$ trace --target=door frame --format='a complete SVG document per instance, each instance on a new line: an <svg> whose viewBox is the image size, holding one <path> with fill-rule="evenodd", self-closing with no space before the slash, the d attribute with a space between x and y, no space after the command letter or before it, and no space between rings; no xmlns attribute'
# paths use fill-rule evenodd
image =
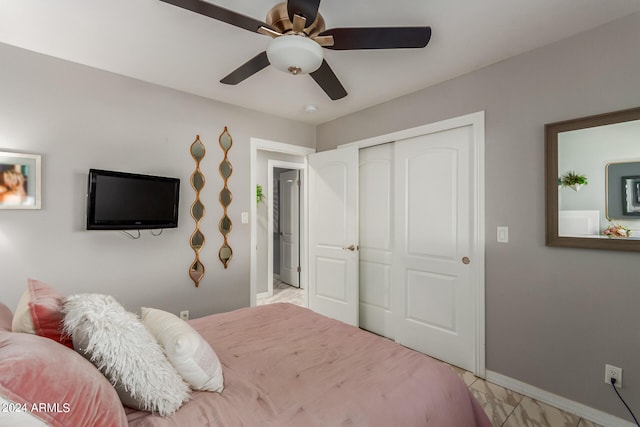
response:
<svg viewBox="0 0 640 427"><path fill-rule="evenodd" d="M474 374L482 378L486 377L486 346L485 323L485 201L485 183L484 179L485 165L485 111L481 111L469 114L386 134L376 136L338 146L337 148L355 146L359 149L433 133L466 126L472 126L474 144L472 148L471 159L474 168L472 192L473 196L472 204L475 214L473 219L472 248L474 261L472 265L472 280L475 287L475 323L476 327L475 348L475 369Z"/></svg>
<svg viewBox="0 0 640 427"><path fill-rule="evenodd" d="M301 286L304 285L305 303L308 305L307 297L308 269L306 264L308 256L307 242L308 236L307 212L308 206L307 172L308 166L307 156L317 151L312 148L278 142L251 137L250 140L250 175L248 192L250 201L250 306L256 306L257 280L257 206L255 189L257 184L256 177L257 158L259 150L292 155L300 156L304 158L303 181L304 188L303 192L302 207L305 213L301 219L301 239L304 239L306 245L301 245L301 267L302 271L300 276ZM273 251L272 236L269 240L271 243L271 251ZM271 264L271 274L273 274L272 266Z"/></svg>
<svg viewBox="0 0 640 427"><path fill-rule="evenodd" d="M300 207L298 219L299 223L300 233L298 244L299 248L299 263L302 270L305 260L302 259L303 248L308 246L307 242L302 233L304 220L303 219L306 215L306 210L302 202L306 194L305 190L306 168L306 158L304 163L299 163L276 160L269 159L267 162L268 166L268 182L272 184L274 176L274 168L280 168L298 170L300 174L301 185L300 190ZM267 264L267 277L272 279L268 281L267 288L267 292L271 297L273 294L273 264L274 256L273 233L273 198L274 190L273 185L270 185L268 190L267 199L267 232L269 237L268 241ZM301 270L300 275L300 288L305 289L302 285L302 272Z"/></svg>

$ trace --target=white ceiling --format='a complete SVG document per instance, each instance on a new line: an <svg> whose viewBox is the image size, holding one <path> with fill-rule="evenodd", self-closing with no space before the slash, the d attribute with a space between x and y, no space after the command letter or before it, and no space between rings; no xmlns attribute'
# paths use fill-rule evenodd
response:
<svg viewBox="0 0 640 427"><path fill-rule="evenodd" d="M308 75L292 76L268 67L236 86L222 85L219 80L249 59L264 50L270 38L238 28L156 0L1 0L0 5L0 42L27 49L209 98L312 124L318 124L438 83L639 11L640 0L323 0L319 8L328 28L364 26L405 26L430 25L433 33L429 45L423 49L340 51L324 50L326 59L348 92L348 97L332 102ZM263 21L268 11L279 0L209 0L215 4ZM318 105L317 113L306 113L302 108L308 104Z"/></svg>

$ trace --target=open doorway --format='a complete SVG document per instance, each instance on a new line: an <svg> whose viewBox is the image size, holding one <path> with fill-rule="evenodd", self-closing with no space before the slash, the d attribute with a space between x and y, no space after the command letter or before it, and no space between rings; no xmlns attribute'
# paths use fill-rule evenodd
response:
<svg viewBox="0 0 640 427"><path fill-rule="evenodd" d="M269 221L272 226L271 238L272 280L273 287L271 291L257 296L257 305L261 305L278 302L286 302L302 306L306 306L301 276L302 252L302 235L301 230L303 206L301 202L303 198L303 185L301 169L296 169L305 165L292 165L297 168L283 167L284 163L271 160L269 164L271 188L269 192L272 201L270 209L271 216Z"/></svg>
<svg viewBox="0 0 640 427"><path fill-rule="evenodd" d="M253 189L260 185L265 198L261 201L257 200L253 191L252 200L251 230L252 246L256 250L251 255L251 305L283 301L295 303L304 306L308 306L307 299L307 243L308 235L306 213L307 198L306 193L307 155L316 151L309 148L261 140L252 139L251 159L252 169L251 181ZM281 198L292 195L286 193L291 193L298 197L297 210L290 205L286 208L281 205ZM288 230L298 230L297 245L291 244ZM295 292L295 297L286 296L289 292L282 294L283 288ZM294 185L296 190L283 188L286 185ZM286 173L296 175L299 179L287 177Z"/></svg>

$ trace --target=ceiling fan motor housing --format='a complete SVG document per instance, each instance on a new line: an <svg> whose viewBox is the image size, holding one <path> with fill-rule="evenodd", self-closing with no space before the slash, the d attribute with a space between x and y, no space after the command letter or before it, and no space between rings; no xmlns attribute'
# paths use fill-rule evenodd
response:
<svg viewBox="0 0 640 427"><path fill-rule="evenodd" d="M282 34L287 34L293 30L293 24L288 15L286 2L282 2L274 6L268 13L265 22L272 28ZM317 13L316 19L304 28L304 33L310 37L314 37L318 35L326 29L325 22L320 13Z"/></svg>

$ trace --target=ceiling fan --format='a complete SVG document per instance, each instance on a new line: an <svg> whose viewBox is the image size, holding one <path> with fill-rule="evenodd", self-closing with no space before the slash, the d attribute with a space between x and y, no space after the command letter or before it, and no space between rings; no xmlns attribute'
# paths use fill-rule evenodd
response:
<svg viewBox="0 0 640 427"><path fill-rule="evenodd" d="M417 48L424 48L428 43L431 36L430 26L416 27L361 27L325 29L324 19L318 11L321 0L290 0L276 5L268 12L265 23L260 21L202 0L160 0L162 1L247 30L272 37L266 51L260 53L223 78L220 82L225 84L236 85L271 64L278 69L293 74L309 74L332 100L341 99L348 94L331 68L323 57L323 48L338 50Z"/></svg>

